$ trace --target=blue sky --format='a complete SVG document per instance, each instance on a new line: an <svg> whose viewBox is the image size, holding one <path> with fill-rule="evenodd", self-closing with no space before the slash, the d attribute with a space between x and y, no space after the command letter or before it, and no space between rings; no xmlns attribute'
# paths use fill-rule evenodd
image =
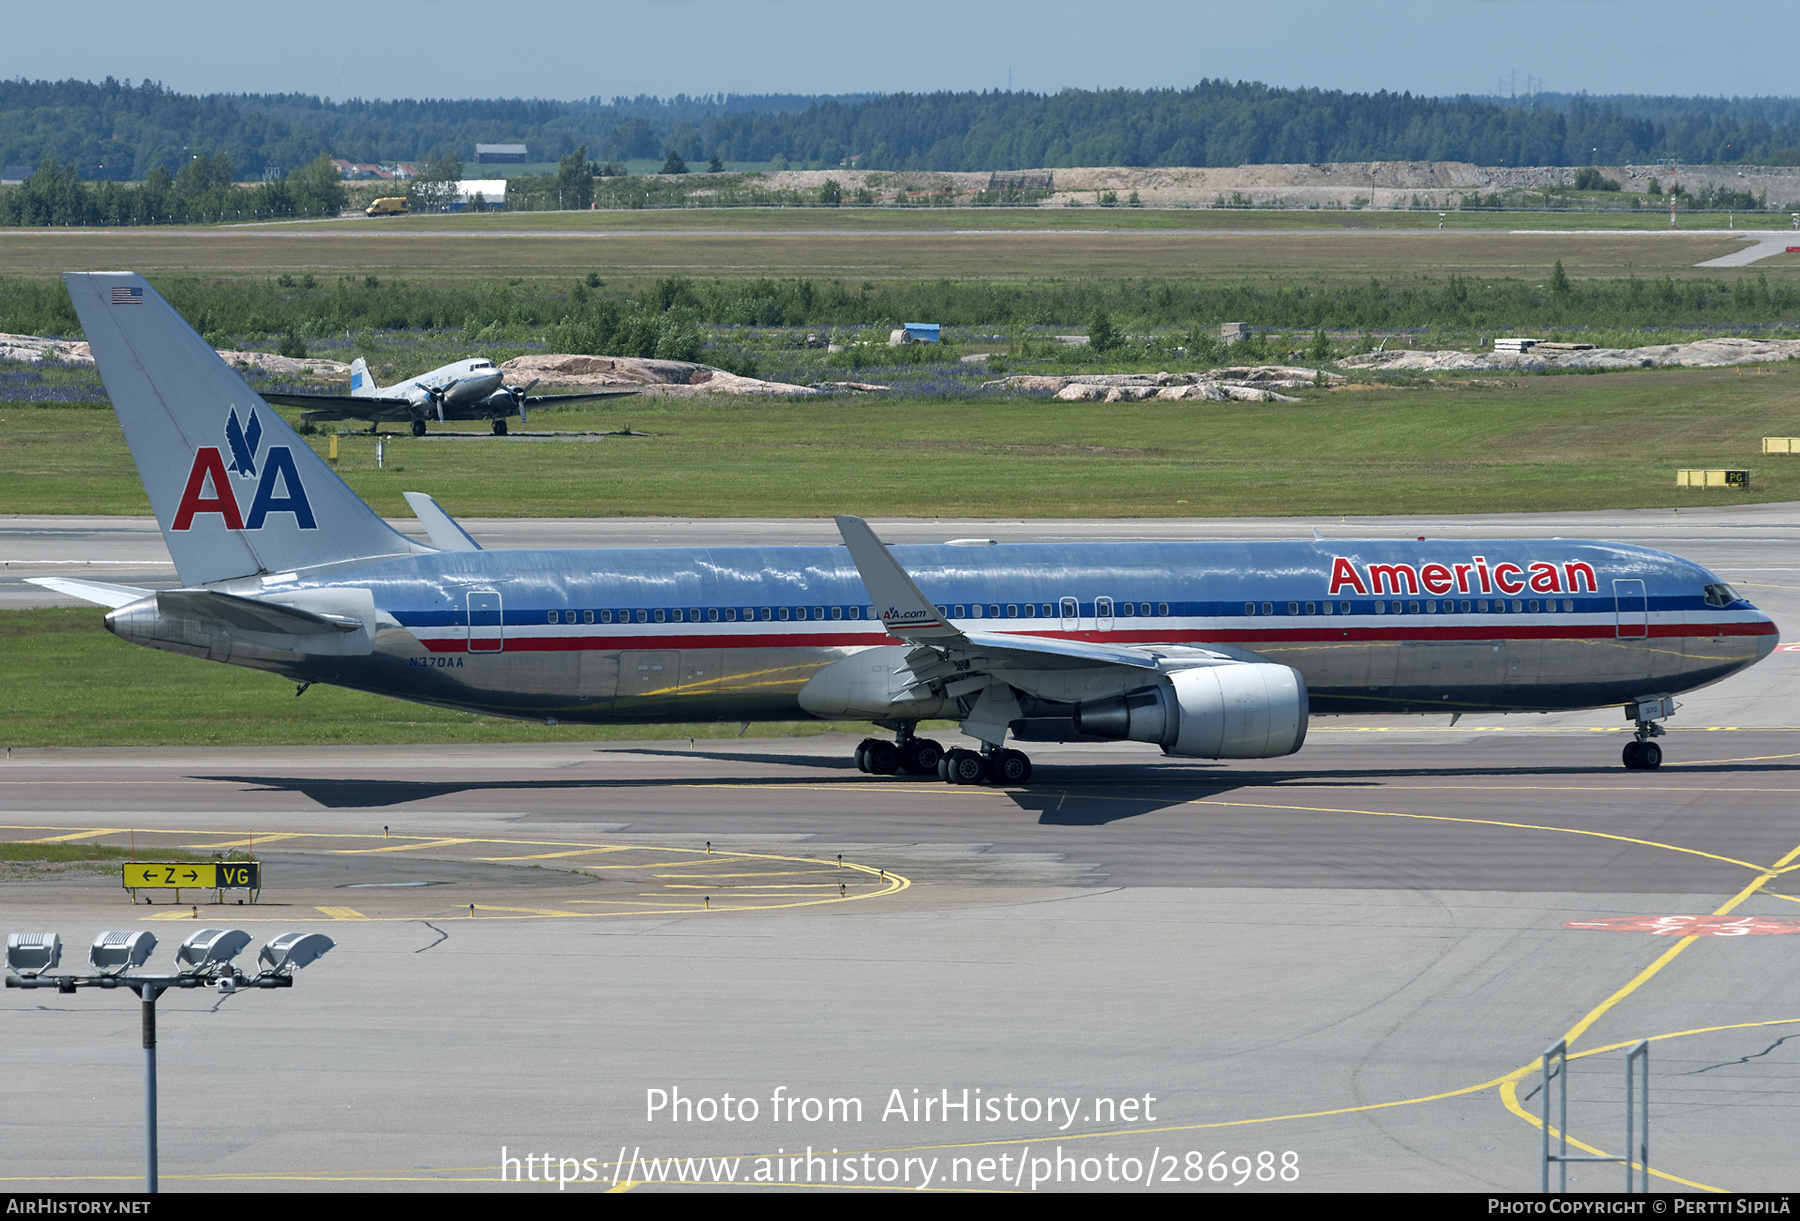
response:
<svg viewBox="0 0 1800 1221"><path fill-rule="evenodd" d="M178 5L92 0L82 6L11 5L0 53L0 77L157 80L180 92L301 92L333 97L584 97L640 94L917 92L1008 87L1046 92L1068 88L1183 87L1203 78L1259 80L1276 85L1443 94L1492 92L1501 79L1570 93L1794 94L1800 3L1753 0L1724 11L1682 0L1392 0L1239 0L1233 4L1162 0L909 0L879 4L789 0L633 0L629 2L422 0L311 0L282 4L188 0Z"/></svg>

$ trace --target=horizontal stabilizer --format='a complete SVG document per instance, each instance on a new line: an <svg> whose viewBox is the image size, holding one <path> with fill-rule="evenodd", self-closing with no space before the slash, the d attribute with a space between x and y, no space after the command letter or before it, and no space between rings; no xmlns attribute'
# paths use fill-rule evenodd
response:
<svg viewBox="0 0 1800 1221"><path fill-rule="evenodd" d="M144 588L58 577L41 577L37 578L25 578L27 582L99 605L116 608L148 596L154 591Z"/></svg>
<svg viewBox="0 0 1800 1221"><path fill-rule="evenodd" d="M365 624L359 619L340 615L320 614L294 607L208 590L183 589L159 592L156 596L159 612L173 619L188 618L222 623L237 630L297 636L326 635L361 631Z"/></svg>
<svg viewBox="0 0 1800 1221"><path fill-rule="evenodd" d="M445 551L480 551L481 547L430 495L419 492L405 492L404 497L425 528L434 545Z"/></svg>

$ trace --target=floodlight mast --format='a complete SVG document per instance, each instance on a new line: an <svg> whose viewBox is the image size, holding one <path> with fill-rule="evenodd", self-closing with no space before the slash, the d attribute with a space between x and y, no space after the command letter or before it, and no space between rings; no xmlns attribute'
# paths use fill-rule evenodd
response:
<svg viewBox="0 0 1800 1221"><path fill-rule="evenodd" d="M6 943L6 988L56 988L59 993L73 994L81 987L126 988L137 994L141 1003L145 1077L146 1154L145 1192L158 1192L156 1045L156 1002L162 991L210 986L227 994L245 988L281 988L293 986L293 974L335 946L324 934L288 932L271 939L260 953L263 968L256 976L244 976L230 961L250 942L250 935L240 930L201 929L184 940L175 955L181 968L176 975L125 975L127 969L142 965L157 944L148 931L99 933L90 949L90 962L102 972L98 975L44 974L60 961L61 943L57 934L10 934Z"/></svg>

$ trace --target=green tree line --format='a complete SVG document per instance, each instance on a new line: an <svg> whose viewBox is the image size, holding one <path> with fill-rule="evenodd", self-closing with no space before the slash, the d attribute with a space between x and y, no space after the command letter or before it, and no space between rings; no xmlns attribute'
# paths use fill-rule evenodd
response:
<svg viewBox="0 0 1800 1221"><path fill-rule="evenodd" d="M1643 164L1665 157L1689 164L1744 162L1800 165L1800 104L1791 99L1561 98L1553 105L1467 97L1437 98L1401 93L1355 93L1207 79L1181 90L1066 90L1052 95L999 91L868 96L676 99L327 101L304 95L180 95L149 81L135 86L108 78L104 83L0 81L0 163L33 165L54 159L84 180L145 180L158 165L173 174L196 155L228 157L238 177L258 180L310 164L323 154L375 162L472 156L476 142L524 142L533 161L554 163L583 146L608 159L663 159L671 150L695 167L712 160L829 167L854 154L863 168L973 171L1097 165L1221 166L1254 163L1386 160L1459 160L1492 165Z"/></svg>
<svg viewBox="0 0 1800 1221"><path fill-rule="evenodd" d="M118 226L336 215L345 206L346 192L329 159L323 157L304 168L291 171L284 180L255 185L234 185L230 157L223 153L191 158L173 175L160 165L153 168L141 186L107 181L92 184L81 181L73 168L50 159L21 185L0 192L0 226Z"/></svg>

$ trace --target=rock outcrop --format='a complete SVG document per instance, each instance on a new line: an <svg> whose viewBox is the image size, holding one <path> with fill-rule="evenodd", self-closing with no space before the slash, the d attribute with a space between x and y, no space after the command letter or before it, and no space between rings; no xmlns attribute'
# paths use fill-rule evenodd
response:
<svg viewBox="0 0 1800 1221"><path fill-rule="evenodd" d="M1800 340L1765 340L1727 337L1677 344L1621 349L1598 348L1575 351L1546 351L1541 345L1524 352L1470 352L1396 349L1347 357L1337 362L1338 368L1359 370L1445 372L1476 371L1528 371L1643 368L1663 366L1711 367L1800 359Z"/></svg>
<svg viewBox="0 0 1800 1221"><path fill-rule="evenodd" d="M1319 370L1285 366L1236 366L1198 372L1139 374L1018 375L984 383L984 389L1008 389L1026 393L1048 393L1064 401L1226 401L1297 402L1302 401L1278 391L1318 386ZM1326 384L1344 382L1342 375L1325 373Z"/></svg>

